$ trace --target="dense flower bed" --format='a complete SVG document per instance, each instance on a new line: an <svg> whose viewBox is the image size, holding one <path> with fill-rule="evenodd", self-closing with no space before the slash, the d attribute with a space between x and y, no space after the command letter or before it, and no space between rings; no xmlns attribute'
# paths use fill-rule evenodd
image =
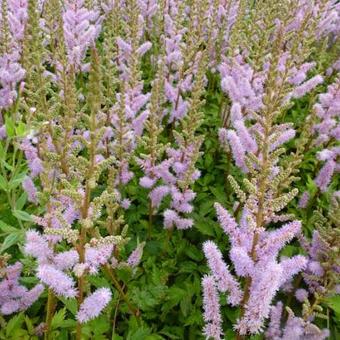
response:
<svg viewBox="0 0 340 340"><path fill-rule="evenodd" d="M339 256L340 232L340 120L340 2L333 0L0 0L0 339L262 339L307 340L336 339L340 337Z"/></svg>

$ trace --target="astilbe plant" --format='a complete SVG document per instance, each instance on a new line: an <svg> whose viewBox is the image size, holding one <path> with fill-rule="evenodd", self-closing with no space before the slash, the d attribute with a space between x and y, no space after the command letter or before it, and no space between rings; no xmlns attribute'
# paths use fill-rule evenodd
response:
<svg viewBox="0 0 340 340"><path fill-rule="evenodd" d="M74 1L66 1L66 8L63 14L63 26L69 66L72 65L75 70L86 70L89 65L84 64L83 61L84 57L89 46L93 44L93 43L100 33L101 27L100 23L101 19L99 15L98 11L86 9L84 0L78 0Z"/></svg>
<svg viewBox="0 0 340 340"><path fill-rule="evenodd" d="M113 154L107 155L103 143L105 131L106 115L101 110L102 91L99 60L96 50L93 46L86 105L81 108L77 99L74 84L75 69L68 70L63 64L60 85L63 89L60 106L60 116L45 117L46 123L40 124L39 137L34 141L25 140L23 148L27 158L31 165L31 175L39 175L39 184L37 189L31 179L23 184L32 202L46 206L43 216L35 216L34 221L43 228L43 233L33 230L28 231L26 236L25 253L38 259L37 276L49 289L46 324L48 335L55 306L55 296L69 298L77 298L78 304L77 325L77 338L81 339L81 324L98 316L111 300L111 291L109 287L98 288L92 292L91 285L87 280L88 275L96 275L100 270L104 271L125 299L127 298L114 274L114 268L122 265L135 267L140 259L142 247L138 247L135 254L126 262L119 258L120 249L128 240L124 237L126 226L122 231L123 220L119 215L119 196L115 188L116 184L115 177L118 172L118 165ZM103 174L107 176L106 189L92 196ZM98 227L104 227L105 233L100 234ZM107 217L103 219L105 209ZM132 313L137 312L131 307Z"/></svg>
<svg viewBox="0 0 340 340"><path fill-rule="evenodd" d="M308 31L310 38L298 43L291 38L298 39L304 35L305 26L312 13L307 10L299 21L280 9L280 17L275 17L278 9L273 3L271 17L275 24L265 31L268 37L255 36L255 39L269 39L270 43L261 40L263 50L246 49L227 59L220 67L222 75L222 88L228 95L231 102L230 117L231 129L221 129L219 133L221 142L227 150L229 145L236 164L247 176L243 181L244 191L232 176L228 178L239 200L234 214L237 219L240 211L242 215L238 224L233 216L218 203L215 205L219 222L224 231L229 237L231 245L229 256L237 276L244 279L240 282L231 273L215 243L211 241L205 242L203 248L211 273L203 281L205 316L206 325L204 329L205 336L220 339L222 334L221 319L218 311L209 298L216 300L217 291L228 294L228 303L235 306L240 306L241 314L235 326L239 338L263 331L265 320L269 315L271 305L276 294L282 286L307 265L307 259L300 255L278 260L280 249L301 232L301 223L289 214L279 214L297 194L297 189L292 189L286 193L279 183L288 178L292 170L283 168L279 161L285 151L281 146L295 136L295 132L291 124L283 124L277 123L278 116L289 106L290 99L303 96L324 80L319 74L306 81L307 72L313 65L304 61L309 55L307 48L316 31ZM262 70L257 63L257 71L244 61L252 54L261 53L257 58L263 62ZM257 13L255 8L249 15L259 16L261 29L271 21L261 13ZM319 24L320 16L316 14L312 26L315 30ZM289 220L276 230L267 229L274 224L281 223ZM301 7L295 6L295 10L299 11Z"/></svg>
<svg viewBox="0 0 340 340"><path fill-rule="evenodd" d="M308 241L300 234L301 243L307 255L308 260L306 270L301 275L307 288L300 288L296 289L295 294L296 299L303 304L302 306L301 317L295 315L295 313L287 306L287 317L283 312L283 303L279 302L271 308L270 319L270 323L265 335L269 339L326 339L329 335L329 329L319 329L314 323L318 318L329 319L321 305L327 300L339 293L339 272L340 268L339 263L338 249L339 237L339 197L337 192L332 197L331 207L326 218L320 212L316 212L314 217L316 228L313 233L312 240Z"/></svg>
<svg viewBox="0 0 340 340"><path fill-rule="evenodd" d="M338 77L328 88L327 92L319 95L319 102L314 105L312 114L309 117L311 121L314 121L313 132L316 137L313 142L314 146L324 148L320 151L318 151L316 156L319 161L323 163L314 181L318 191L313 194L315 198L319 193L323 193L327 191L334 175L339 172L339 158L340 152L338 144L340 137L340 127L339 123L340 111L340 81ZM305 208L310 200L310 193L306 191L302 196L299 203L299 206Z"/></svg>
<svg viewBox="0 0 340 340"><path fill-rule="evenodd" d="M187 229L192 227L194 221L186 216L193 211L192 202L196 195L190 187L199 177L201 173L194 167L200 154L200 147L203 140L202 136L197 135L197 131L202 121L201 105L205 102L201 99L206 81L205 76L205 69L207 65L207 51L198 48L205 41L204 26L198 19L205 9L206 3L202 2L193 3L190 8L191 17L189 21L190 31L181 30L183 12L184 8L179 2L172 1L165 8L164 24L165 36L161 37L162 51L159 62L162 67L164 102L159 108L165 117L158 118L165 125L170 123L173 127L172 131L175 147L165 146L165 159L158 162L157 166L153 165L152 175L144 176L140 183L143 187L152 189L149 195L151 201L150 210L150 217L158 209L165 196L170 195L171 199L169 208L164 211L164 227L171 230L175 227L179 229ZM148 123L147 127L148 131L156 137L162 130L155 130L155 126ZM151 157L158 145L154 143L149 152ZM188 45L181 42L185 32ZM184 56L184 46L192 52ZM175 129L178 125L180 132ZM145 168L146 164L141 164ZM146 169L149 173L151 169ZM160 183L155 182L160 179Z"/></svg>
<svg viewBox="0 0 340 340"><path fill-rule="evenodd" d="M52 339L69 333L77 339L98 336L90 321L97 318L100 333L103 323L111 328L103 336L138 338L151 336L187 338L200 337L219 339L235 334L237 340L256 335L270 339L299 340L328 338L332 327L323 328L330 319L327 308L333 304L339 291L339 192L330 193L338 184L340 89L339 43L340 3L335 0L259 1L237 0L0 0L0 186L0 238L9 233L0 248L0 337L11 338L10 329L24 319L29 335ZM206 230L198 219L205 216L205 210L213 211L223 232ZM205 240L198 230L210 235L222 236L222 240ZM224 255L218 245L227 235L229 242ZM226 195L220 195L223 174L227 180ZM202 242L209 272L204 274L205 262L198 243ZM295 204L298 188L303 188L299 204ZM224 327L234 316L233 330ZM211 190L219 202L209 200ZM13 337L26 337L20 329ZM298 176L314 178L306 183ZM148 253L141 267L143 252ZM171 234L174 229L188 231ZM169 246L172 235L175 247Z"/></svg>
<svg viewBox="0 0 340 340"><path fill-rule="evenodd" d="M6 254L0 256L0 290L1 288L0 297L0 311L2 315L8 315L16 312L25 310L31 306L40 296L44 289L43 284L38 284L32 288L28 289L19 282L20 277L23 266L20 262L16 262L16 263L12 265L8 265L9 256Z"/></svg>
<svg viewBox="0 0 340 340"><path fill-rule="evenodd" d="M140 13L136 1L131 0L127 2L125 11L121 12L122 18L128 22L122 30L126 37L117 36L116 41L118 48L116 59L117 66L119 73L119 90L116 96L116 101L111 110L111 115L110 119L113 127L111 135L112 141L112 146L115 150L116 157L119 164L119 170L117 178L118 183L123 185L129 182L133 176L133 172L129 168L131 156L137 145L136 138L142 134L145 120L147 119L148 113L145 106L149 100L150 93L143 93L144 82L141 77L141 59L146 52L150 49L151 45L149 41L142 41L145 24L144 19Z"/></svg>
<svg viewBox="0 0 340 340"><path fill-rule="evenodd" d="M0 42L1 46L0 51L0 123L0 137L2 140L6 136L3 113L5 109L9 108L17 99L21 84L25 74L25 71L20 63L22 44L24 36L25 26L27 19L27 1L19 1L15 0L11 1L1 1L0 24Z"/></svg>

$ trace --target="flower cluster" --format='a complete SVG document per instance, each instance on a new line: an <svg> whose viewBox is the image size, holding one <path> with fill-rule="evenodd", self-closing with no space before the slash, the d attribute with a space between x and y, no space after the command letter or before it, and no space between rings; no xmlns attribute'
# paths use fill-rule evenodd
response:
<svg viewBox="0 0 340 340"><path fill-rule="evenodd" d="M314 109L320 122L314 125L314 130L318 136L315 142L318 146L320 145L327 146L322 151L318 152L317 157L320 161L325 162L314 181L322 193L326 191L334 173L339 172L339 161L340 151L338 145L332 146L340 140L340 124L339 120L340 114L340 79L338 78L334 83L328 86L328 90L326 93L319 95L319 103L315 104Z"/></svg>
<svg viewBox="0 0 340 340"><path fill-rule="evenodd" d="M298 190L285 185L294 172L295 163L282 162L284 151L283 145L295 137L296 131L291 123L282 123L281 114L293 105L293 101L306 95L325 80L321 75L316 75L308 79L308 73L317 65L308 60L309 54L304 52L303 40L299 46L290 38L310 34L311 39L319 39L319 34L312 30L302 31L306 26L306 20L313 17L313 25L321 30L320 34L326 34L332 29L334 13L333 7L317 8L320 12L317 16L310 11L312 7L306 4L292 8L299 16L292 18L280 11L280 17L273 15L277 9L274 4L267 15L274 20L268 28L269 18L264 19L265 11L256 12L256 5L249 15L254 15L259 21L254 24L254 30L266 27L264 35L247 35L249 40L240 43L242 48L231 52L231 56L226 56L219 67L221 78L221 89L227 94L230 105L229 113L223 117L226 126L219 130L219 138L224 150L232 154L236 167L240 169L245 176L241 187L232 175L227 176L238 199L233 216L218 203L215 204L218 220L224 232L228 235L231 246L229 253L229 259L233 265L234 273L229 269L215 243L207 240L203 246L212 278L215 282L215 291L228 294L227 302L234 306L240 306L241 314L234 327L239 337L262 332L265 326L265 321L269 316L276 293L287 285L295 275L307 268L308 259L304 256L280 257L280 252L286 244L301 233L301 223L290 214L280 213L297 194ZM214 316L205 317L206 325L204 331L207 338L220 339L222 333L219 310L215 309ZM204 300L205 310L210 309L210 301ZM276 224L280 224L277 229L270 230ZM326 23L321 20L327 17L330 21ZM257 61L256 65L252 63L254 57ZM261 43L261 50L255 45Z"/></svg>
<svg viewBox="0 0 340 340"><path fill-rule="evenodd" d="M67 51L67 55L69 66L73 66L75 70L79 71L88 69L89 64L84 64L83 61L87 50L89 46L93 45L101 30L101 19L97 11L86 9L84 0L78 0L74 1L67 1L63 15L63 28L65 39L65 43Z"/></svg>
<svg viewBox="0 0 340 340"><path fill-rule="evenodd" d="M19 90L18 85L22 84L25 75L25 71L20 63L23 38L24 40L25 27L28 16L27 11L28 1L17 0L5 1L5 0L1 2L0 21L0 42L1 46L0 51L0 111L9 107L14 103L18 95ZM3 124L3 118L1 114L0 119L0 138L3 139L6 135Z"/></svg>
<svg viewBox="0 0 340 340"><path fill-rule="evenodd" d="M1 314L6 315L25 310L31 306L39 297L44 289L43 285L39 284L29 290L24 286L19 283L20 275L23 267L20 262L16 262L15 264L6 266L3 270L1 267L0 278L1 278L0 285L0 310Z"/></svg>
<svg viewBox="0 0 340 340"><path fill-rule="evenodd" d="M203 303L204 337L218 339L232 334L239 340L261 333L269 339L325 339L329 332L317 318L327 318L333 328L332 311L323 316L324 304L332 310L335 294L339 292L339 192L331 193L337 184L340 167L340 82L339 41L340 5L338 0L48 0L0 0L0 251L0 338L27 336L9 328L25 322L28 336L61 337L68 332L78 340L92 336L89 322L97 317L110 328L100 327L94 337L139 337L143 334L172 334L180 338L197 336L197 305ZM182 317L184 328L177 325L163 327L159 320L172 320ZM167 312L178 305L179 309L168 318ZM207 273L201 267L204 255L207 262ZM196 279L202 274L201 293ZM298 187L303 193L297 204ZM46 313L42 321L36 313ZM10 322L12 313L20 313ZM38 299L37 305L24 313Z"/></svg>
<svg viewBox="0 0 340 340"><path fill-rule="evenodd" d="M284 245L300 232L301 224L297 221L290 222L284 225L280 229L273 231L261 231L255 234L254 226L249 218L247 223L247 216L243 216L242 223L239 227L233 217L220 205L216 203L216 208L218 219L224 231L228 236L232 246L229 255L235 269L235 272L238 277L244 277L251 282L250 287L250 293L244 306L245 310L243 317L239 320L236 327L241 334L252 333L258 333L262 329L264 321L269 315L271 303L276 293L284 284L300 271L306 267L307 260L302 256L299 255L278 261L278 254ZM228 293L228 302L235 306L240 305L245 298L239 283L230 272L222 258L222 255L213 241L208 241L204 243L204 252L207 259L209 267L218 289L220 293ZM259 239L254 248L252 238ZM256 254L255 260L252 254Z"/></svg>

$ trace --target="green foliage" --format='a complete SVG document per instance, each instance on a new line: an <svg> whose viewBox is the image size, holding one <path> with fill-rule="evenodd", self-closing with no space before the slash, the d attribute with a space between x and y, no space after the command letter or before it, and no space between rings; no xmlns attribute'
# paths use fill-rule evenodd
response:
<svg viewBox="0 0 340 340"><path fill-rule="evenodd" d="M204 74L197 80L195 106L182 126L187 140L201 146L196 165L201 172L201 177L193 184L193 189L197 194L192 215L194 226L191 230L173 232L164 229L161 214L154 216L152 233L148 236L148 192L137 184L142 172L136 164L131 165L136 177L123 188L124 194L132 200L130 208L126 210L124 218L129 226L127 237L130 241L122 254L126 258L136 244L147 239L141 264L134 272L123 267L116 271L117 277L128 297L138 309L139 316L132 315L127 304L103 272L88 279L93 287L112 286L113 299L102 315L83 326L82 333L83 339L103 340L107 339L118 340L203 339L201 330L203 326L202 309L201 277L208 270L202 252L202 243L208 239L214 239L224 254L228 243L227 238L216 221L214 203L218 202L232 210L236 197L228 180L229 175L241 180L243 176L222 149L218 140L218 128L223 125L221 112L228 106L219 86L220 80L218 75L209 72L205 102L201 101ZM130 27L121 27L117 19L123 14L117 10L107 17L103 34L98 45L99 56L104 50L105 56L101 64L93 48L91 57L96 60L94 73L89 74L89 89L83 86L87 79L75 76L76 89L67 82L63 85L71 103L62 103L63 109L57 106L47 107L45 100L51 85L42 75L41 61L44 56L39 49L42 43L39 37L39 29L34 8L35 1L30 1L30 16L34 19L26 34L31 36L25 44L24 62L33 69L28 80L27 90L29 101L22 103L27 114L31 101L39 104L40 114L55 115L63 111L71 129L77 120L78 114L67 116L65 112L73 104L78 90L88 91L88 108L94 115L101 107L114 105L113 93L122 85L117 80L117 70L112 66L111 59L117 56L117 46L108 40L124 31L129 31ZM13 261L21 259L25 233L33 224L33 215L39 215L40 209L29 203L21 185L28 171L18 144L21 138L29 133L31 117L15 117L13 108L4 114L7 139L0 141L0 256L10 254ZM294 124L299 133L295 142L287 145L287 162L297 162L300 171L294 181L300 192L308 191L314 199L306 211L297 208L297 199L289 196L287 211L294 214L302 219L305 234L310 235L314 227L310 222L316 206L325 212L329 207L329 196L318 192L313 180L318 165L315 156L318 149L313 146L299 151L299 144L305 146L310 141L305 129L305 120L316 97L313 93L309 98L302 98L284 113L283 120ZM45 319L47 298L45 293L33 306L24 313L6 317L0 316L0 339L9 340L23 339L38 340L37 328ZM77 305L76 299L58 298L51 324L51 339L72 339L75 334ZM154 111L147 124L154 129L153 135L144 137L142 147L147 150L146 143L152 141L156 148L174 140L168 128L161 129L157 115L164 106L159 93L154 93ZM319 321L324 325L328 323L334 338L340 338L340 300L339 295L323 300L328 312L328 319ZM245 22L238 22L235 27L247 26L247 30L256 29L259 41L244 41L245 44L256 45L253 50L254 58L258 57L260 46L270 35L272 31L259 28L251 14ZM225 301L221 301L226 339L234 339L236 335L232 328L240 313L240 309L227 306ZM138 74L139 65L135 65L135 78L147 77L147 85L156 71L150 60L142 60L142 74ZM109 178L104 170L92 195L97 198L104 192ZM298 245L294 243L283 250L282 255L289 256L300 252ZM22 260L26 274L32 274L35 265L30 258ZM157 48L160 39L154 31L153 48ZM38 280L26 277L23 281L29 286ZM334 181L332 189L339 189L339 176ZM160 149L154 158L161 158L165 150ZM278 8L269 6L262 15ZM331 62L324 56L321 63L327 65ZM160 211L169 204L166 200L160 206ZM101 88L99 76L102 72L103 92ZM233 36L232 43L236 45L240 42ZM252 340L259 340L262 336L252 336ZM159 91L165 86L159 81ZM290 188L290 182L280 183ZM36 46L30 46L30 41L35 41ZM125 153L122 158L132 156ZM138 34L134 30L129 34Z"/></svg>

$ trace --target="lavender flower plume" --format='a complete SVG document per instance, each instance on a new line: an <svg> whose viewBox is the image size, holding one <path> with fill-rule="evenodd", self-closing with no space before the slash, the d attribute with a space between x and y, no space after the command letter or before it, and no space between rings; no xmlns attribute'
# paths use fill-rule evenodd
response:
<svg viewBox="0 0 340 340"><path fill-rule="evenodd" d="M63 15L63 25L65 41L67 49L67 54L69 65L73 65L76 70L85 70L89 67L83 61L86 52L90 45L94 43L95 38L99 35L101 28L99 13L93 10L88 10L84 5L84 0L66 1L66 9Z"/></svg>
<svg viewBox="0 0 340 340"><path fill-rule="evenodd" d="M43 263L47 261L47 259L52 258L53 256L53 252L49 246L46 238L36 231L32 230L28 230L26 234L26 240L25 249L24 247L25 253L26 253L36 258L41 262Z"/></svg>
<svg viewBox="0 0 340 340"><path fill-rule="evenodd" d="M85 323L92 319L96 318L109 303L111 299L112 295L110 289L106 288L99 288L94 292L86 298L80 306L79 310L76 317L80 323Z"/></svg>
<svg viewBox="0 0 340 340"><path fill-rule="evenodd" d="M321 192L325 192L327 189L331 181L334 172L336 168L336 164L333 160L329 160L331 161L328 161L324 164L315 180L315 184L320 188Z"/></svg>
<svg viewBox="0 0 340 340"><path fill-rule="evenodd" d="M28 196L28 200L33 203L37 203L37 191L35 186L32 180L28 175L24 180L22 184L23 188L27 194Z"/></svg>
<svg viewBox="0 0 340 340"><path fill-rule="evenodd" d="M239 167L245 172L249 171L248 170L245 164L245 157L246 151L241 141L241 139L233 130L229 130L227 134L227 138L232 151L233 157L236 164Z"/></svg>
<svg viewBox="0 0 340 340"><path fill-rule="evenodd" d="M272 300L279 288L282 277L283 271L280 265L273 261L265 264L258 263L256 274L252 276L251 290L251 294L246 306L246 311L243 316L238 322L235 328L243 335L247 334L249 331L251 334L262 332L263 322L269 315L270 311L270 305Z"/></svg>
<svg viewBox="0 0 340 340"><path fill-rule="evenodd" d="M127 260L127 264L132 268L135 268L140 263L143 253L143 249L145 245L145 243L143 242L138 245L130 255Z"/></svg>
<svg viewBox="0 0 340 340"><path fill-rule="evenodd" d="M265 334L268 339L278 340L280 339L282 334L281 325L281 318L283 309L283 305L282 302L278 302L277 304L272 306L270 312L270 322Z"/></svg>
<svg viewBox="0 0 340 340"><path fill-rule="evenodd" d="M75 282L71 277L59 270L50 265L40 265L38 268L37 276L41 281L41 282L45 284L54 291L56 295L70 298L77 296L77 292L75 288Z"/></svg>
<svg viewBox="0 0 340 340"><path fill-rule="evenodd" d="M22 269L22 265L20 262L16 262L14 265L10 265L5 267L6 268L1 268L0 283L0 312L4 315L8 315L16 312L23 311L30 307L39 297L42 293L44 289L43 285L38 284L29 290L24 286L20 284L19 280Z"/></svg>
<svg viewBox="0 0 340 340"><path fill-rule="evenodd" d="M228 211L222 207L219 203L215 203L214 205L216 210L217 217L220 224L225 233L230 237L231 242L234 246L238 244L240 240L240 233L238 230L238 226L234 218L230 215Z"/></svg>
<svg viewBox="0 0 340 340"><path fill-rule="evenodd" d="M221 326L222 326L222 320L220 310L219 298L215 280L212 276L205 275L202 280L203 294L203 299L204 317L205 325L203 331L204 335L208 338L212 338L217 340L220 339L223 334Z"/></svg>
<svg viewBox="0 0 340 340"><path fill-rule="evenodd" d="M295 98L299 98L303 96L310 91L323 82L323 77L319 75L316 76L308 80L304 83L295 88L292 95Z"/></svg>
<svg viewBox="0 0 340 340"><path fill-rule="evenodd" d="M222 255L213 241L206 241L203 246L204 253L208 261L208 265L217 284L218 290L221 292L229 292L228 302L233 305L238 305L242 298L242 293L238 283L230 273L227 267L222 258Z"/></svg>

